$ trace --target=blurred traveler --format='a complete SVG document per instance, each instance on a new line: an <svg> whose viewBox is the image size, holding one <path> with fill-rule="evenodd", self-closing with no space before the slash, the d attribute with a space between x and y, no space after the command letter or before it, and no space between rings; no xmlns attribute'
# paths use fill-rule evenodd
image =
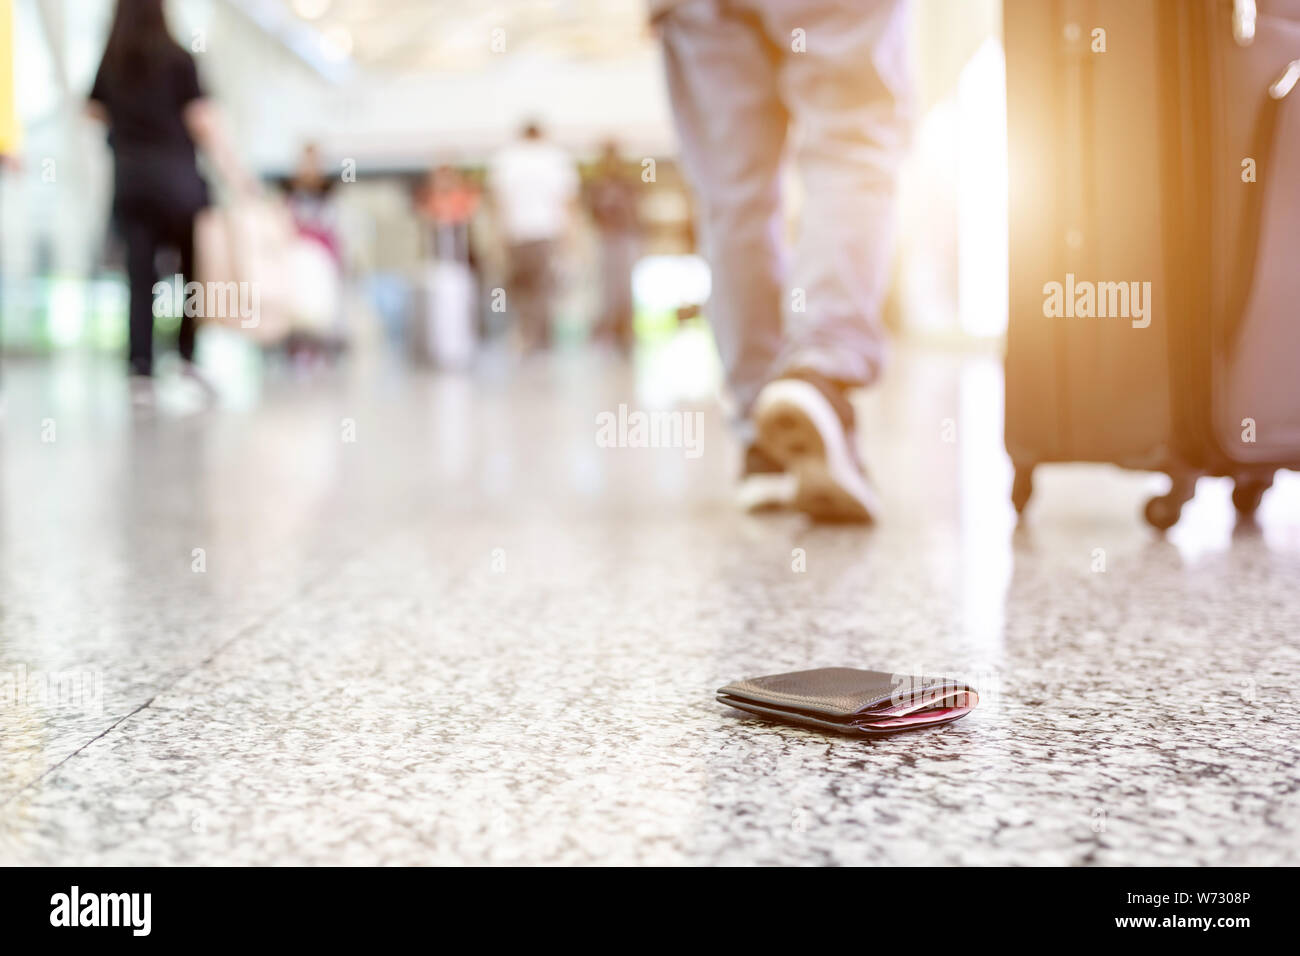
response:
<svg viewBox="0 0 1300 956"><path fill-rule="evenodd" d="M880 318L892 253L896 173L907 139L909 90L905 0L652 0L686 172L698 196L701 234L712 270L712 298L708 310L738 414L737 427L746 447L740 499L747 508L789 503L820 519L869 521L877 511L876 499L857 454L853 413L845 391L872 383L881 371L886 342ZM802 223L792 273L786 280L779 170L792 126L793 152L803 183Z"/></svg>
<svg viewBox="0 0 1300 956"><path fill-rule="evenodd" d="M342 257L337 210L332 200L333 188L338 180L325 175L318 146L314 143L307 143L302 149L292 177L286 184L286 197L299 234L319 242L342 268Z"/></svg>
<svg viewBox="0 0 1300 956"><path fill-rule="evenodd" d="M568 231L579 184L573 159L563 150L546 139L537 123L528 123L519 139L500 150L489 162L488 181L494 209L508 249L509 263L508 291L510 308L514 312L525 351L545 348L550 340L555 276L555 261L560 241Z"/></svg>
<svg viewBox="0 0 1300 956"><path fill-rule="evenodd" d="M193 57L174 41L167 28L163 0L118 0L105 51L89 97L88 114L108 124L108 141L115 158L113 217L126 245L129 288L129 364L137 399L149 398L148 381L153 372L153 287L158 277L154 261L160 249L170 248L178 254L183 282L192 276L194 218L208 203L208 189L196 166L195 144L208 149L220 169L243 185L248 181L222 134L212 105L203 94ZM185 372L207 387L193 366L196 326L195 317L182 315L178 344Z"/></svg>
<svg viewBox="0 0 1300 956"><path fill-rule="evenodd" d="M446 368L465 368L472 362L481 332L482 318L478 305L478 287L469 226L479 205L480 193L475 184L451 165L441 165L432 170L417 195L417 210L428 223L428 252L430 256L416 294L416 306L412 328L412 345L418 360Z"/></svg>
<svg viewBox="0 0 1300 956"><path fill-rule="evenodd" d="M605 146L600 160L587 187L587 201L599 235L601 266L601 311L594 332L596 340L608 342L625 354L632 349L634 309L632 290L632 273L639 251L638 180L631 175L621 157L616 143L610 141Z"/></svg>
<svg viewBox="0 0 1300 956"><path fill-rule="evenodd" d="M443 164L431 169L417 195L417 211L430 225L432 232L430 244L434 259L473 260L469 234L470 224L479 206L480 192L474 183L459 170L450 165Z"/></svg>
<svg viewBox="0 0 1300 956"><path fill-rule="evenodd" d="M343 281L344 261L338 210L334 195L335 186L340 180L326 174L318 145L308 142L302 148L293 174L285 184L286 199L298 238L293 245L289 261L294 284L299 291L293 303L289 333L284 342L285 350L296 368L304 371L323 365L340 354L345 346Z"/></svg>

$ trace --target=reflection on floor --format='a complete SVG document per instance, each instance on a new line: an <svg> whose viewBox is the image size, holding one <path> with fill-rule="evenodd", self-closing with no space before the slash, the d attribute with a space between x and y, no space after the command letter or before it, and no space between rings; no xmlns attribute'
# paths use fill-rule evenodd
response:
<svg viewBox="0 0 1300 956"><path fill-rule="evenodd" d="M639 377L595 357L571 357L468 377L400 375L383 364L307 381L275 381L254 401L207 413L169 398L155 415L131 417L116 364L11 364L5 368L0 478L0 862L77 864L562 862L1127 863L1300 863L1299 676L1300 482L1278 481L1253 528L1235 529L1226 486L1209 481L1166 541L1140 523L1139 505L1162 479L1090 466L1044 470L1025 526L1016 530L1000 436L1000 378L996 359L903 355L885 386L862 399L866 450L889 509L877 530L810 527L798 516L744 517L729 506L735 459L712 404L697 391L685 407L704 412L703 451L598 447L596 415L674 401L674 362L646 364ZM713 702L713 689L736 678L829 664L963 676L982 691L978 711L954 726L874 741L835 738L752 720Z"/></svg>

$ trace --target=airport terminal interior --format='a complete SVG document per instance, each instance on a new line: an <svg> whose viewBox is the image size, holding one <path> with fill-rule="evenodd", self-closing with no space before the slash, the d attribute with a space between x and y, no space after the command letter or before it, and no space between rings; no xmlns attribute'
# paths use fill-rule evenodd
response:
<svg viewBox="0 0 1300 956"><path fill-rule="evenodd" d="M747 513L735 503L742 458L712 323L711 279L656 36L644 5L630 0L172 0L166 12L262 198L292 211L301 254L256 263L264 325L244 326L241 312L200 321L192 365L175 351L184 308L155 311L153 377L129 374L127 250L113 223L114 159L103 128L85 109L114 15L112 0L12 0L10 31L16 133L0 175L0 864L1230 864L1300 863L1300 719L1293 692L1300 675L1300 477L1282 471L1253 516L1237 515L1230 480L1204 477L1174 528L1158 533L1141 514L1169 477L1102 464L1042 465L1023 516L1016 513L1003 429L1009 187L1000 3L918 0L905 37L917 77L914 125L898 188L897 247L884 314L891 356L878 384L853 394L861 454L881 499L873 525L813 522L801 512ZM979 707L946 726L869 740L758 719L716 702L715 689L742 678L832 666L951 676L980 689ZM577 192L554 257L554 312L540 341L502 294L513 280L494 186L494 158L532 124L570 159ZM613 152L631 184L630 307L613 325L606 308L612 239L596 196ZM230 184L205 167L217 209L236 204ZM794 223L806 185L791 173L784 201ZM467 304L463 328L447 325L457 292Z"/></svg>

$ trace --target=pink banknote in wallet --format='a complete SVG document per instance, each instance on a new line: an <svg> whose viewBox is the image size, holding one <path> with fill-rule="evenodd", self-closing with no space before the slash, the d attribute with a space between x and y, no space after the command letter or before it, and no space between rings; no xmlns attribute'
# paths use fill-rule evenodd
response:
<svg viewBox="0 0 1300 956"><path fill-rule="evenodd" d="M947 678L929 678L850 668L824 668L754 678L729 684L717 691L717 699L722 703L766 718L844 732L876 736L948 723L969 714L978 703L978 693L969 685Z"/></svg>

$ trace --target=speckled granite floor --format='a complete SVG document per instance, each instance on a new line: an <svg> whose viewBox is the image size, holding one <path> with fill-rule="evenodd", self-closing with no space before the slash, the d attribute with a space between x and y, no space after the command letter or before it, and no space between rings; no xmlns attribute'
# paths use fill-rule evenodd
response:
<svg viewBox="0 0 1300 956"><path fill-rule="evenodd" d="M797 516L742 517L729 506L734 457L704 387L688 389L686 407L704 412L704 453L597 447L596 413L674 400L684 365L648 360L637 376L586 356L463 378L404 377L381 365L309 382L282 381L240 406L202 414L167 404L149 419L128 416L115 367L84 362L8 365L0 447L0 863L959 863L1094 864L1300 863L1300 595L1300 482L1287 475L1266 499L1256 528L1235 528L1226 486L1209 481L1167 541L1142 526L1136 512L1160 478L1086 466L1043 471L1027 523L1016 530L1000 441L1000 376L995 359L903 355L885 386L862 400L868 451L889 511L878 529L812 528ZM828 664L965 676L985 693L973 716L944 728L868 742L765 724L715 704L713 689L736 678Z"/></svg>

